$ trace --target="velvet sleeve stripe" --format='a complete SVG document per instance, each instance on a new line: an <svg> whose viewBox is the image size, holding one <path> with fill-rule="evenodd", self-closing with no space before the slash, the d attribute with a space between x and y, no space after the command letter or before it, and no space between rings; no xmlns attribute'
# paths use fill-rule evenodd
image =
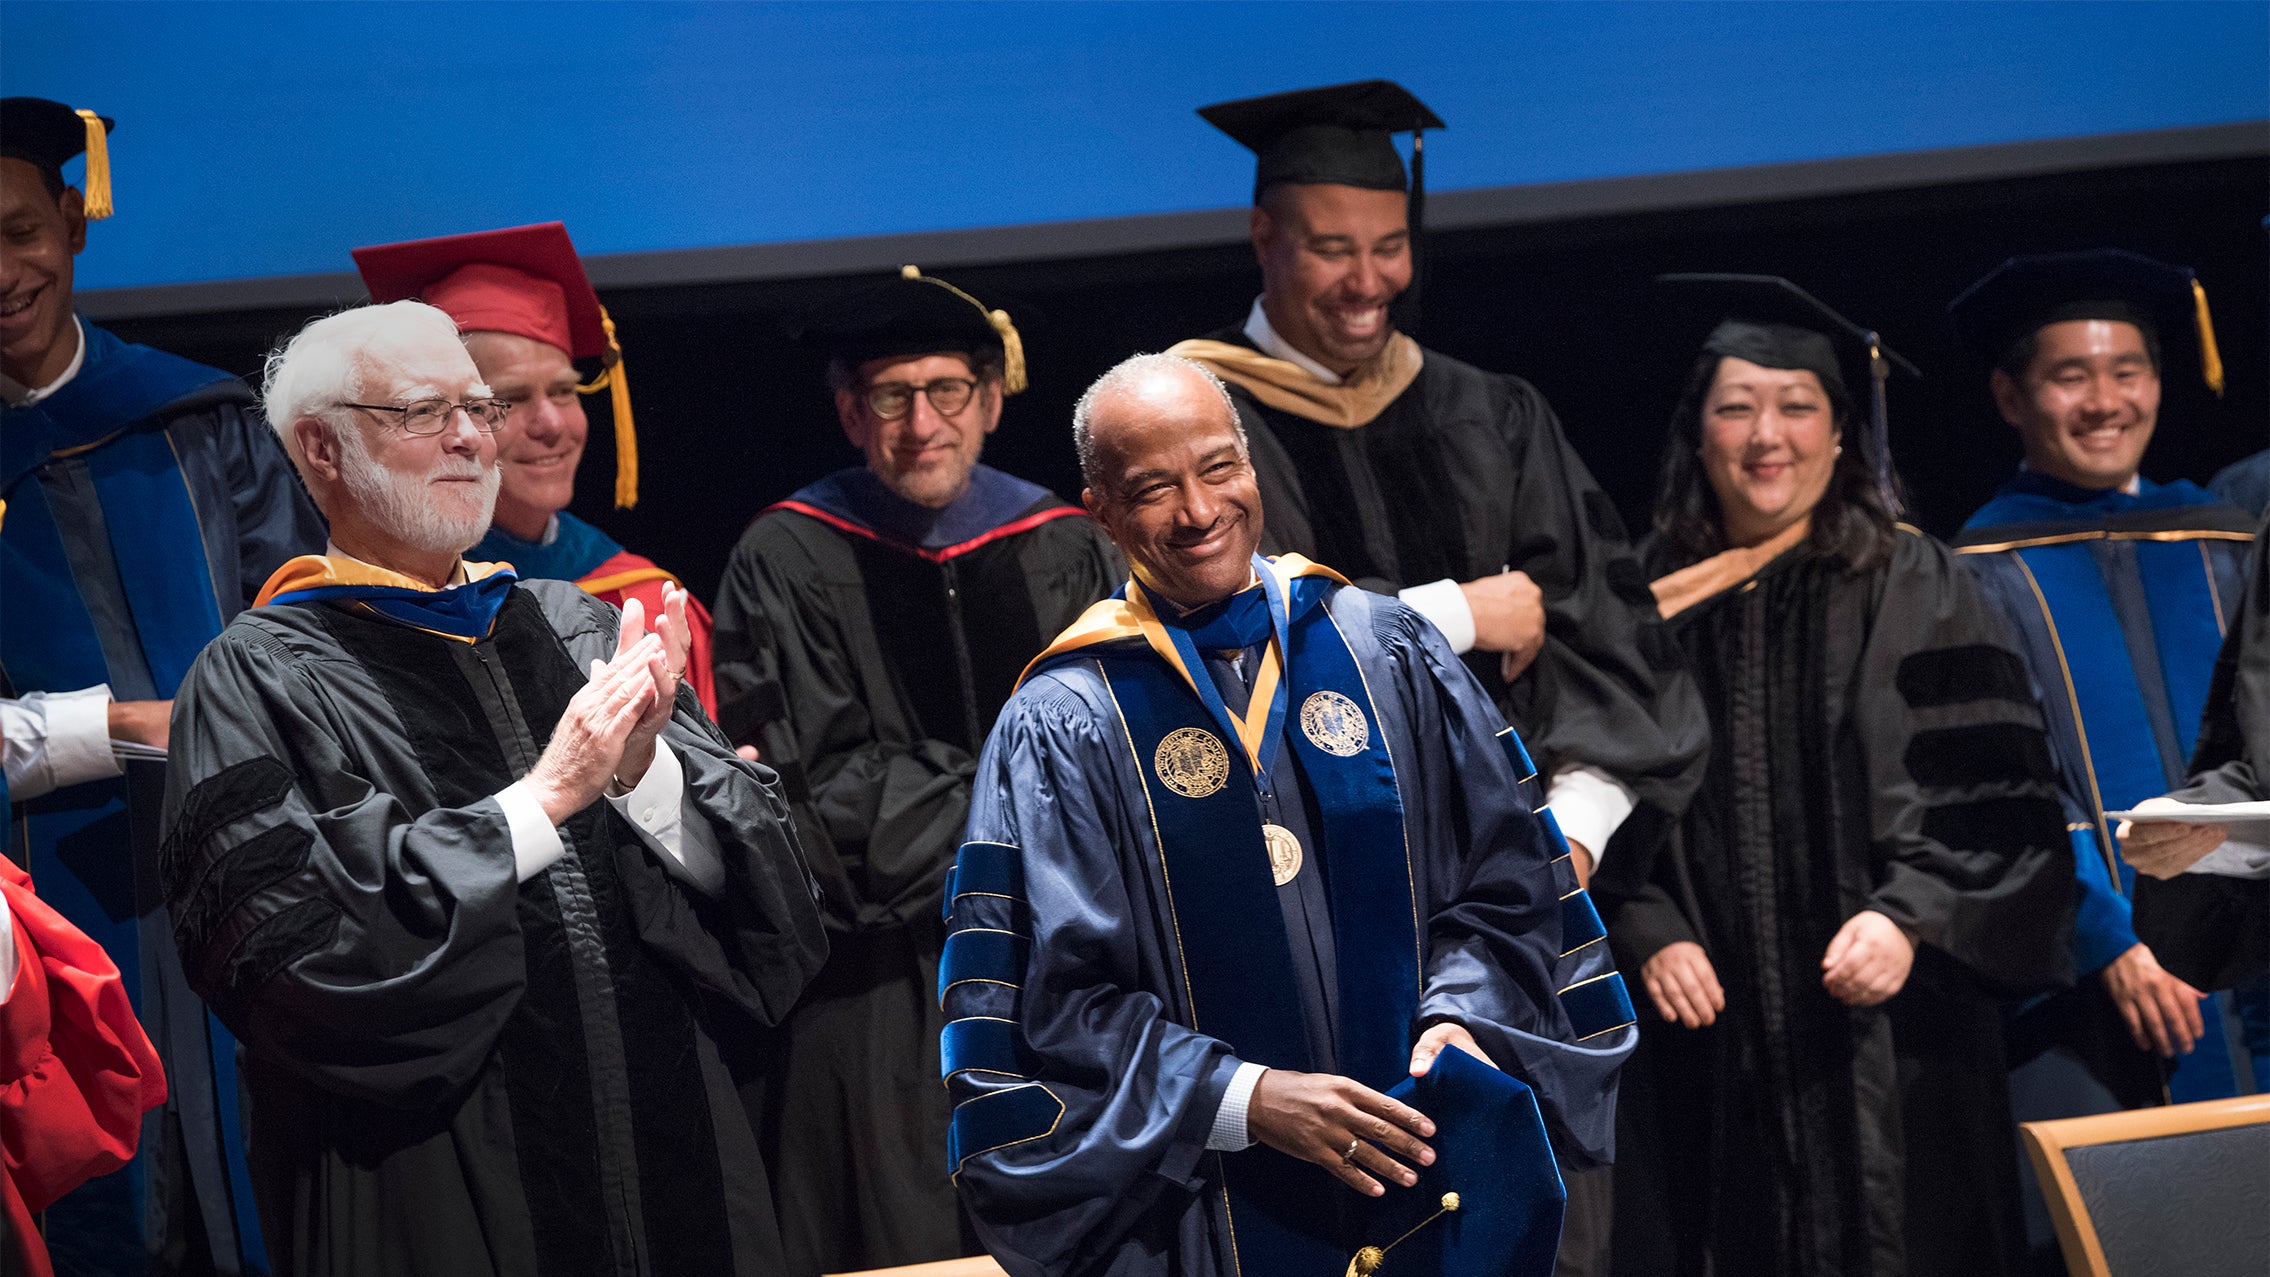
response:
<svg viewBox="0 0 2270 1277"><path fill-rule="evenodd" d="M965 895L984 895L1022 901L1025 897L1019 848L1007 844L973 841L962 845L946 882L944 917L950 922L954 915L955 901Z"/></svg>
<svg viewBox="0 0 2270 1277"><path fill-rule="evenodd" d="M2063 812L2054 799L2046 796L1991 797L1934 805L1923 815L1922 835L1950 847L1999 848L2039 846L2042 830L2064 828Z"/></svg>
<svg viewBox="0 0 2270 1277"><path fill-rule="evenodd" d="M1605 938L1606 933L1602 920L1587 892L1579 891L1561 899L1562 958Z"/></svg>
<svg viewBox="0 0 2270 1277"><path fill-rule="evenodd" d="M965 1072L984 1072L1022 1081L1030 1078L1030 1068L1016 1041L1016 1025L1004 1018L974 1016L950 1021L944 1026L941 1039L941 1078L948 1079Z"/></svg>
<svg viewBox="0 0 2270 1277"><path fill-rule="evenodd" d="M1518 734L1510 726L1497 734L1498 740L1521 783L1526 783L1536 778L1537 770Z"/></svg>
<svg viewBox="0 0 2270 1277"><path fill-rule="evenodd" d="M186 964L204 966L208 948L230 915L256 894L298 873L307 863L314 839L312 832L296 825L278 825L250 838L221 857L190 891L174 902L175 942Z"/></svg>
<svg viewBox="0 0 2270 1277"><path fill-rule="evenodd" d="M1011 1145L1049 1137L1065 1113L1065 1105L1045 1087L1030 1083L980 1094L959 1104L954 1112L948 1135L950 1163L957 1177L963 1164L970 1158Z"/></svg>
<svg viewBox="0 0 2270 1277"><path fill-rule="evenodd" d="M1971 644L1916 651L1901 660L1895 679L1901 695L1911 708L1937 707L1984 700L2003 700L2031 706L2034 702L2030 681L2019 656L2003 647L1987 644Z"/></svg>
<svg viewBox="0 0 2270 1277"><path fill-rule="evenodd" d="M1562 989L1558 994L1564 1013L1568 1016L1576 1041L1581 1042L1636 1023L1636 1014L1620 973L1610 971Z"/></svg>
<svg viewBox="0 0 2270 1277"><path fill-rule="evenodd" d="M164 888L171 899L180 900L189 889L183 878L195 871L191 860L197 848L215 833L238 820L281 803L290 793L294 777L288 768L273 757L262 755L231 765L192 787L161 849L160 868Z"/></svg>
<svg viewBox="0 0 2270 1277"><path fill-rule="evenodd" d="M2033 787L2041 784L2057 773L2043 732L2032 723L1994 722L1916 731L1902 757L1907 771L1921 785L1953 789L1996 783Z"/></svg>
<svg viewBox="0 0 2270 1277"><path fill-rule="evenodd" d="M942 1008L951 990L962 983L981 982L1019 988L1030 951L1030 940L1007 930L968 928L953 932L946 939L939 967L938 996Z"/></svg>

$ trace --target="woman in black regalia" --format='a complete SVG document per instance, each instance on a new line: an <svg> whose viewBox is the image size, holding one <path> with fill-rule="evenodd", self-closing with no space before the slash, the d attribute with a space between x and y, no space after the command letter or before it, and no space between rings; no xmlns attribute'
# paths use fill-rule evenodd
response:
<svg viewBox="0 0 2270 1277"><path fill-rule="evenodd" d="M1702 687L1713 737L1706 781L1672 839L1647 865L1625 867L1609 923L1619 965L1647 990L1641 1046L1625 1073L1615 1256L1618 1272L1818 1275L1977 1274L2013 1270L2022 1248L2015 1144L2001 1054L1998 996L2067 980L2073 866L2053 768L2029 682L1984 599L1939 543L1894 521L1893 485L1883 449L1878 344L1786 281L1758 276L1670 277L1727 318L1709 335L1673 421L1647 560L1660 608ZM1873 388L1871 417L1857 416L1852 386Z"/></svg>

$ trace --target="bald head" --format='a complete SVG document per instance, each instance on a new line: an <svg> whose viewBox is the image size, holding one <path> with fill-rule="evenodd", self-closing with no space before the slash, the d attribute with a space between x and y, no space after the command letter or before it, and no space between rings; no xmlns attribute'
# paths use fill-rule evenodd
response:
<svg viewBox="0 0 2270 1277"><path fill-rule="evenodd" d="M1082 500L1113 538L1145 585L1182 607L1197 607L1242 589L1251 576L1250 561L1262 535L1261 509L1246 436L1227 390L1211 372L1189 360L1163 355L1138 355L1107 372L1081 398L1074 416L1075 441L1087 486Z"/></svg>
<svg viewBox="0 0 2270 1277"><path fill-rule="evenodd" d="M1225 421L1243 450L1248 442L1226 387L1211 371L1191 360L1168 354L1138 354L1113 367L1088 388L1075 407L1073 421L1074 443L1085 483L1094 488L1110 433L1129 424L1139 426L1147 422Z"/></svg>

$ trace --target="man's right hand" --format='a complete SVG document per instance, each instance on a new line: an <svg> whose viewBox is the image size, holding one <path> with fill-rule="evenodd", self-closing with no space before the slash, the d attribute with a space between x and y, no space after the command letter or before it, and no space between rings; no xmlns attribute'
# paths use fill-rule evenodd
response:
<svg viewBox="0 0 2270 1277"><path fill-rule="evenodd" d="M2146 945L2139 942L2104 967L2101 976L2138 1048L2169 1057L2190 1052L2205 1030L2199 1004L2205 995L2165 970Z"/></svg>
<svg viewBox="0 0 2270 1277"><path fill-rule="evenodd" d="M571 698L538 762L525 778L546 814L556 826L597 799L613 777L632 732L656 698L656 686L649 664L663 655L662 639L650 633L607 662L593 661L591 680Z"/></svg>
<svg viewBox="0 0 2270 1277"><path fill-rule="evenodd" d="M2121 821L2115 832L2122 858L2139 872L2158 879L2171 879L2183 873L2223 843L2229 834L2225 826L2202 822L2174 823ZM2155 797L2136 804L2138 811L2180 810L2183 805L2165 797Z"/></svg>
<svg viewBox="0 0 2270 1277"><path fill-rule="evenodd" d="M1504 653L1503 669L1509 681L1527 667L1542 648L1545 635L1545 616L1541 590L1525 572L1510 571L1464 583L1460 586L1473 617L1477 650Z"/></svg>
<svg viewBox="0 0 2270 1277"><path fill-rule="evenodd" d="M1693 1029L1711 1025L1725 1006L1725 995L1704 949L1697 943L1685 940L1662 947L1643 964L1640 977L1662 1019Z"/></svg>
<svg viewBox="0 0 2270 1277"><path fill-rule="evenodd" d="M1434 1135L1435 1125L1420 1112L1350 1079L1334 1075L1270 1069L1258 1079L1248 1104L1247 1132L1282 1153L1321 1165L1359 1193L1379 1197L1385 1191L1374 1175L1407 1187L1416 1183L1416 1174L1388 1152L1420 1165L1432 1164L1435 1153L1418 1137Z"/></svg>
<svg viewBox="0 0 2270 1277"><path fill-rule="evenodd" d="M167 749L172 701L168 700L110 701L107 711L108 734L111 739L141 744L160 749Z"/></svg>

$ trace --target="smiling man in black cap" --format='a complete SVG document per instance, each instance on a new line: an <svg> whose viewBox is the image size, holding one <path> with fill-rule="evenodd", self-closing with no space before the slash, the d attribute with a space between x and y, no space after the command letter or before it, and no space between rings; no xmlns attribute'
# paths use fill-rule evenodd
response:
<svg viewBox="0 0 2270 1277"><path fill-rule="evenodd" d="M866 463L828 476L760 514L735 548L720 588L715 641L720 723L737 743L756 746L783 777L823 893L834 947L827 967L786 1026L780 1096L765 1120L776 1146L781 1215L793 1270L832 1271L950 1258L966 1251L942 1157L948 1113L937 1069L940 893L967 815L975 758L1024 665L1085 608L1125 580L1118 556L1088 516L1044 489L978 463L986 438L999 426L1005 397L1025 387L1022 341L1007 314L909 266L898 279L845 298L809 319L802 339L826 355L839 423Z"/></svg>
<svg viewBox="0 0 2270 1277"><path fill-rule="evenodd" d="M1269 533L1264 550L1300 553L1335 566L1364 588L1399 596L1440 628L1535 753L1581 882L1618 842L1636 864L1682 809L1697 780L1706 737L1699 699L1659 631L1648 590L1617 512L1567 441L1549 404L1526 380L1482 371L1425 348L1396 328L1394 303L1416 284L1423 203L1423 132L1444 122L1398 84L1375 80L1214 104L1199 114L1258 155L1250 230L1264 285L1243 323L1173 348L1227 381L1249 436ZM1577 1250L1594 1226L1605 1237L1605 1193L1597 1177L1571 1179L1570 1230ZM1415 133L1409 180L1392 134Z"/></svg>
<svg viewBox="0 0 2270 1277"><path fill-rule="evenodd" d="M2134 872L2118 864L2103 815L2183 786L2224 629L2240 596L2255 521L2189 481L2154 483L2139 472L2165 404L2204 417L2200 383L2219 392L2221 372L2203 292L2189 271L2116 249L2009 259L1950 304L1956 335L1982 362L1995 406L2023 443L2023 465L1966 524L1954 545L2009 619L2044 705L2067 788L2085 812L2087 848L2075 940L2079 985L2013 1022L2013 1094L2020 1120L2061 1117L2241 1091L2218 1007L2160 959L2137 935L2130 911ZM2046 1244L2046 1220L2035 1220L2037 1250Z"/></svg>
<svg viewBox="0 0 2270 1277"><path fill-rule="evenodd" d="M1635 808L1649 814L1632 831L1642 839L1683 807L1704 740L1691 682L1661 664L1649 597L1619 517L1568 443L1544 398L1523 379L1484 372L1424 348L1395 327L1394 302L1415 284L1423 187L1422 143L1415 142L1410 180L1391 135L1444 127L1435 113L1394 82L1370 81L1217 104L1199 113L1259 156L1250 234L1263 272L1263 291L1242 324L1173 348L1228 381L1253 443L1273 551L1299 551L1335 565L1364 587L1400 596L1438 626L1468 662L1540 757L1556 810L1585 876Z"/></svg>
<svg viewBox="0 0 2270 1277"><path fill-rule="evenodd" d="M235 1044L185 986L157 887L154 848L131 837L140 820L114 741L164 748L172 697L190 662L286 558L322 548L324 528L243 383L227 373L119 339L74 314L74 258L86 245L88 222L110 216L108 120L40 98L0 99L0 448L0 594L7 601L0 631L0 721L13 832L45 897L138 978L128 987L163 1061L171 1092L165 1107L148 1115L141 1155L126 1170L85 1186L49 1211L50 1240L59 1268L122 1272L149 1263L209 1262L228 1272L259 1257L236 1114ZM62 167L85 151L84 190L65 184ZM209 1254L191 1259L200 1234Z"/></svg>

